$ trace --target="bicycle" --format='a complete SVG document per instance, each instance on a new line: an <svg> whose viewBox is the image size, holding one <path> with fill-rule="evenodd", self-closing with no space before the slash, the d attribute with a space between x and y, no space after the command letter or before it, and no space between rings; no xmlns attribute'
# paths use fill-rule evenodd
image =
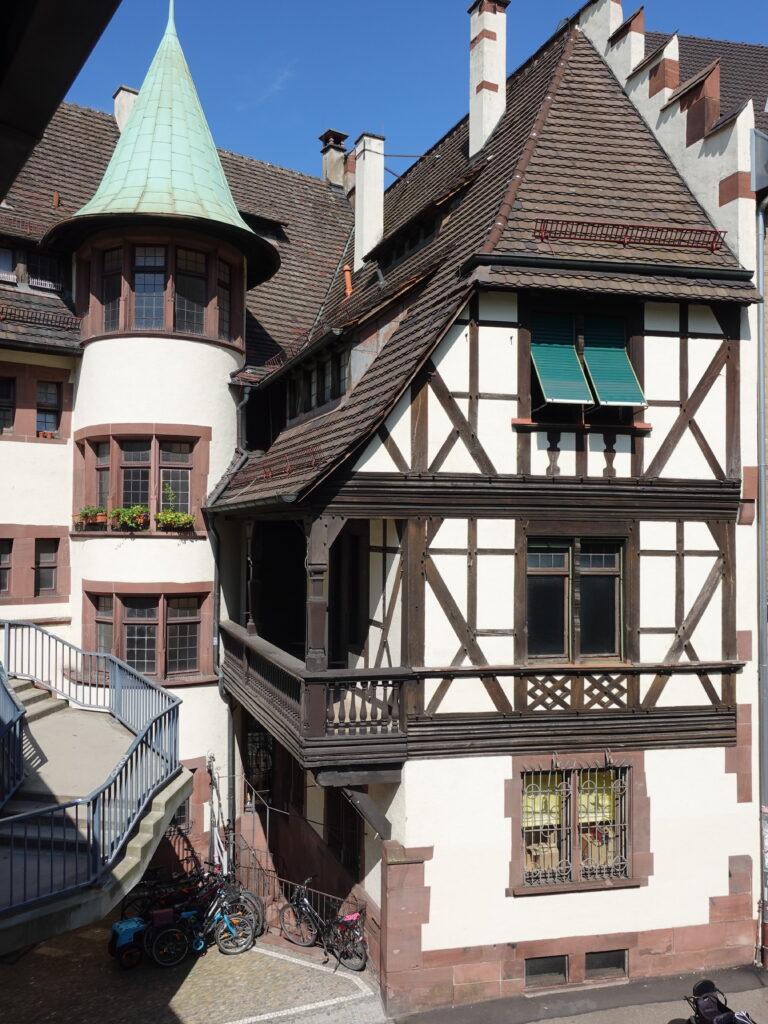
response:
<svg viewBox="0 0 768 1024"><path fill-rule="evenodd" d="M254 922L249 912L231 901L224 887L220 887L207 907L201 912L200 908L181 911L177 923L157 930L151 939L150 953L155 962L164 967L174 967L185 958L190 949L201 953L214 942L224 955L236 955L250 949L254 942Z"/></svg>
<svg viewBox="0 0 768 1024"><path fill-rule="evenodd" d="M308 947L320 941L328 958L331 953L338 962L353 971L363 971L367 962L367 945L364 935L364 922L365 908L351 914L324 919L315 909L308 897L307 886L317 876L311 876L296 887L290 901L281 907L279 913L280 928L287 939L297 945Z"/></svg>

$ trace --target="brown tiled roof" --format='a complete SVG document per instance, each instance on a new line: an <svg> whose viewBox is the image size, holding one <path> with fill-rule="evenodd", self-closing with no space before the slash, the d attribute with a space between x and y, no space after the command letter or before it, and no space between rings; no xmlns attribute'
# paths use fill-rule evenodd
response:
<svg viewBox="0 0 768 1024"><path fill-rule="evenodd" d="M42 348L56 351L80 353L80 327L72 309L54 292L33 292L23 291L16 287L0 285L0 347Z"/></svg>
<svg viewBox="0 0 768 1024"><path fill-rule="evenodd" d="M487 169L457 193L456 205L439 234L391 269L384 267L387 292L421 272L433 271L407 300L408 314L345 401L330 412L285 429L263 456L252 455L215 503L221 507L246 505L304 493L357 451L389 411L473 287L473 281L460 275L459 268L471 255L493 247L493 229L512 181L522 181L494 255L515 252L643 263L649 267L673 264L700 268L702 280L678 283L655 274L653 294L696 294L696 285L707 286L707 272L739 268L729 251L714 253L691 250L626 249L616 245L534 241L531 230L536 216L559 216L678 224L712 230L712 226L590 43L580 33L564 30L507 81L507 112L482 152L471 162L467 155L467 118L462 121L386 192L385 201L385 238L393 234L482 162ZM380 303L383 292L372 266L355 274L353 296L345 299L342 275L338 272L323 312L323 332ZM528 287L562 287L569 276L578 290L600 274L544 271L526 270ZM649 277L614 273L606 290L644 295ZM543 125L536 120L548 96L554 97ZM527 170L521 160L532 139L536 143ZM734 298L738 286L723 285L717 294Z"/></svg>
<svg viewBox="0 0 768 1024"><path fill-rule="evenodd" d="M768 113L765 109L768 96L768 46L754 43L743 43L680 35L680 83L684 83L718 58L721 60L721 114L724 119L738 111L750 98L754 101L756 127L768 134ZM655 50L670 37L662 33L646 32L646 54Z"/></svg>
<svg viewBox="0 0 768 1024"><path fill-rule="evenodd" d="M224 151L219 153L236 203L241 212L258 219L256 230L261 230L279 249L283 265L274 278L247 294L247 362L258 366L284 349L291 353L314 322L334 270L339 261L352 226L352 212L345 195L320 179ZM113 116L64 102L59 109L7 196L9 207L0 209L0 233L32 241L38 241L53 224L71 216L95 193L119 136ZM54 192L58 193L58 206L54 206Z"/></svg>

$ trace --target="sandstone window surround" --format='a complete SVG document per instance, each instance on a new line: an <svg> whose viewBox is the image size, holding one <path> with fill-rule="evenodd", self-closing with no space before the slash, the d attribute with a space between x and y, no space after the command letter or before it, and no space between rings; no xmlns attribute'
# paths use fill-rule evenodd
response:
<svg viewBox="0 0 768 1024"><path fill-rule="evenodd" d="M202 235L180 232L169 234L147 232L118 235L102 233L76 254L77 312L83 317L82 338L84 342L114 334L137 336L173 335L193 340L211 342L242 351L244 347L244 259L235 248Z"/></svg>
<svg viewBox="0 0 768 1024"><path fill-rule="evenodd" d="M35 442L49 444L65 444L70 435L73 403L73 385L70 381L71 371L60 367L10 362L0 362L0 442Z"/></svg>
<svg viewBox="0 0 768 1024"><path fill-rule="evenodd" d="M83 641L86 649L114 654L144 674L177 685L215 680L211 645L213 606L213 586L211 582L178 584L170 583L123 583L84 580L83 585Z"/></svg>
<svg viewBox="0 0 768 1024"><path fill-rule="evenodd" d="M67 527L12 524L3 524L0 528L0 605L40 605L66 603L70 598L70 555Z"/></svg>
<svg viewBox="0 0 768 1024"><path fill-rule="evenodd" d="M205 536L205 525L201 510L207 491L211 429L191 424L98 424L75 433L74 516L85 506L104 507L109 513L113 508L146 505L150 516L148 530L136 531L135 536L176 536L158 529L155 520L156 513L174 507L175 511L195 516L192 536ZM109 522L87 527L87 537L106 536L120 531Z"/></svg>

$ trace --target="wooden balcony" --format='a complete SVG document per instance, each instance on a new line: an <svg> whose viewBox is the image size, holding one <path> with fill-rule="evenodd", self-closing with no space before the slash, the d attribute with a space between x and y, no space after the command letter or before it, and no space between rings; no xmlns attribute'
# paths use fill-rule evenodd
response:
<svg viewBox="0 0 768 1024"><path fill-rule="evenodd" d="M410 758L579 751L717 746L730 746L736 743L736 676L743 662L466 667L462 668L389 668L308 672L304 663L231 622L222 622L224 686L305 768L396 765ZM434 698L424 707L424 681L439 680L438 691L478 678L492 700L496 711L442 713ZM667 684L685 680L685 703L675 703Z"/></svg>

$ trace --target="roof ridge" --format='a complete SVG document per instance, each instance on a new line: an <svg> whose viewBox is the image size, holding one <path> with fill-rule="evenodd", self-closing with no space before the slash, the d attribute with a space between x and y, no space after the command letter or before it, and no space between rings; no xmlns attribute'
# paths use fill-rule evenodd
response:
<svg viewBox="0 0 768 1024"><path fill-rule="evenodd" d="M86 112L90 114L94 114L112 121L113 124L116 124L114 114L109 112L100 110L96 108L87 106L66 100L61 103L57 109L57 113L64 108L70 108Z"/></svg>
<svg viewBox="0 0 768 1024"><path fill-rule="evenodd" d="M691 35L685 35L679 33L673 33L682 39L697 40L697 41L738 46L746 46L758 49L768 50L768 45L766 44L735 40L721 39L713 37L706 37ZM655 34L665 34L656 32Z"/></svg>
<svg viewBox="0 0 768 1024"><path fill-rule="evenodd" d="M244 154L229 150L219 148L219 152L227 156L233 157L247 162L257 164L264 167L268 167L316 182L323 184L328 184L322 176L309 174L280 164L277 164Z"/></svg>

